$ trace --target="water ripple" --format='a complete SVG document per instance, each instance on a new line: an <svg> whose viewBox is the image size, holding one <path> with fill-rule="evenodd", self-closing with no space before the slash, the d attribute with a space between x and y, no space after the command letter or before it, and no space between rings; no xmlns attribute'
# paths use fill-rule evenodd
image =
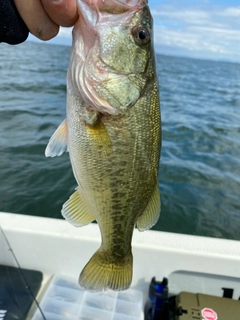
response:
<svg viewBox="0 0 240 320"><path fill-rule="evenodd" d="M240 204L239 200L240 176L240 65L236 64L160 56L157 56L157 65L160 83L163 135L163 144L159 178L162 200L162 211L160 220L154 228L160 230L234 239L240 240ZM73 177L68 154L53 159L45 158L44 151L50 136L65 117L66 79L70 47L25 42L23 45L13 46L1 44L0 59L0 193L0 210L40 216L61 217L60 208L74 190L76 183Z"/></svg>

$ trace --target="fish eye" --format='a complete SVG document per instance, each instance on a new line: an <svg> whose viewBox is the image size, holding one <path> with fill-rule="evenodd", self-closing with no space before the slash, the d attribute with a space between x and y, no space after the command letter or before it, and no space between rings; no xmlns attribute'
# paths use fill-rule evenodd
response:
<svg viewBox="0 0 240 320"><path fill-rule="evenodd" d="M136 43L139 44L145 44L149 42L150 40L150 35L148 30L143 26L139 25L140 26L137 26L132 29L132 33L134 37Z"/></svg>
<svg viewBox="0 0 240 320"><path fill-rule="evenodd" d="M144 40L147 36L145 30L140 30L138 35L141 40Z"/></svg>

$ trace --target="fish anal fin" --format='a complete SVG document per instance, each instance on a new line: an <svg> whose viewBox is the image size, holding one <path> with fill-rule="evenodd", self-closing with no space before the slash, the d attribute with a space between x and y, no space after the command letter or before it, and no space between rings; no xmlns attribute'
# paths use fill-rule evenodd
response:
<svg viewBox="0 0 240 320"><path fill-rule="evenodd" d="M156 183L156 185L151 196L148 204L142 215L137 219L137 226L139 231L144 231L149 229L154 225L156 224L160 215L161 207L160 196L160 192L158 187L158 183Z"/></svg>
<svg viewBox="0 0 240 320"><path fill-rule="evenodd" d="M77 189L64 204L62 208L61 212L63 216L68 222L77 227L80 227L88 224L94 220L95 220L95 218L91 212L87 203L79 187Z"/></svg>
<svg viewBox="0 0 240 320"><path fill-rule="evenodd" d="M116 291L125 290L129 288L131 284L132 278L132 266L133 260L131 251L122 259L118 261L112 260L104 250L100 247L95 253L84 268L80 275L79 280L79 285L83 288L89 291L97 292L102 291L109 289Z"/></svg>
<svg viewBox="0 0 240 320"><path fill-rule="evenodd" d="M63 153L67 151L67 146L68 134L66 118L59 126L50 139L45 151L45 156L48 157L53 157L62 155Z"/></svg>

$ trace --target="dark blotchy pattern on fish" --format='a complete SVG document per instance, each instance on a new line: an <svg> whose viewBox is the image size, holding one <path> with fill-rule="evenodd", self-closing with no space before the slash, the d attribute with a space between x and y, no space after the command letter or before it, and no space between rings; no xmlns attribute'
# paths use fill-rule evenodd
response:
<svg viewBox="0 0 240 320"><path fill-rule="evenodd" d="M97 19L80 11L80 18L74 29L74 40L68 76L67 121L62 124L50 141L46 154L51 155L60 154L67 140L68 148L74 174L78 184L78 188L63 206L62 215L75 226L83 226L96 219L101 231L102 241L101 246L82 271L79 280L80 285L88 290L99 291L108 289L119 290L128 289L132 279L132 262L131 241L135 224L140 231L148 229L156 223L160 213L160 197L157 178L161 144L161 135L159 97L154 53L152 41L152 19L148 8L143 0L139 0L139 4L127 3L132 8L121 14L112 14L111 10L100 12L96 9ZM103 3L96 0L95 5L104 8ZM55 146L55 140L60 142L60 148ZM61 136L66 130L68 139ZM88 0L81 0L84 4Z"/></svg>

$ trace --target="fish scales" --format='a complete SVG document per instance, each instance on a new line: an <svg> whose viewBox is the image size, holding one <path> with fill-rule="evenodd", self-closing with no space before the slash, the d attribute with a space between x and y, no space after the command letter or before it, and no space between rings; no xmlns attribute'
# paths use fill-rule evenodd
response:
<svg viewBox="0 0 240 320"><path fill-rule="evenodd" d="M100 228L102 240L101 246L85 267L80 275L79 282L82 287L92 291L99 291L108 289L121 290L130 287L132 276L132 263L131 240L135 224L141 231L148 229L157 221L160 211L160 198L157 179L161 144L161 135L159 97L151 30L152 22L150 13L145 0L127 2L127 10L122 3L113 0L114 8L109 5L100 12L103 5L101 1L95 0L95 14L112 24L111 15L116 16L115 7L124 14L122 23L104 29L104 23L95 29L80 9L80 21L74 28L73 46L68 75L67 117L50 140L46 152L47 157L61 154L67 147L78 188L63 206L62 215L75 226L81 226L96 220ZM89 28L96 40L85 40L79 32L84 21L86 26L89 22ZM122 51L134 57L125 58L118 54ZM117 15L117 22L122 20ZM87 0L80 3L88 4ZM144 39L135 39L140 36ZM103 31L98 34L96 30Z"/></svg>

